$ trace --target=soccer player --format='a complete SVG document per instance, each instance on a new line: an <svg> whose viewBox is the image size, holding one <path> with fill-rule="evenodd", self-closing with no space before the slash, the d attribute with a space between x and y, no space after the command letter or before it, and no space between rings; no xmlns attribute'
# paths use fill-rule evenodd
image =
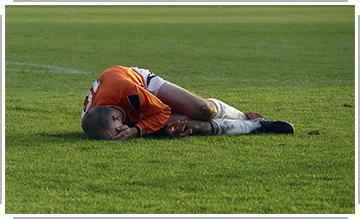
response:
<svg viewBox="0 0 360 219"><path fill-rule="evenodd" d="M241 134L247 134L255 132L294 134L294 127L289 123L282 121L271 121L257 114L251 113L246 114L219 100L215 99L203 99L180 87L159 77L147 70L134 67L113 66L107 69L101 74L93 84L85 99L82 115L82 127L86 135L90 139L124 139L157 133L166 134L170 136L183 137L193 134L202 135L215 135L226 134L230 135Z"/></svg>

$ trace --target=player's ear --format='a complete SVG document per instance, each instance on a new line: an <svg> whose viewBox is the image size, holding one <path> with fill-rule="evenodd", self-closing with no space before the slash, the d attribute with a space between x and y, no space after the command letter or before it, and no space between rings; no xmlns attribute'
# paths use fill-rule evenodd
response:
<svg viewBox="0 0 360 219"><path fill-rule="evenodd" d="M114 122L115 121L117 120L122 121L122 117L119 115L113 115Z"/></svg>

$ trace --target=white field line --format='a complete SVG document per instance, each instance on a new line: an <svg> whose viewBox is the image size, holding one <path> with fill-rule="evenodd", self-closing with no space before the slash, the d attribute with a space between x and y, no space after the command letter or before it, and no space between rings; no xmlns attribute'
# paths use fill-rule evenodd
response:
<svg viewBox="0 0 360 219"><path fill-rule="evenodd" d="M247 81L274 82L278 82L301 83L311 83L315 82L328 83L355 83L355 81L347 80L321 80L317 81L305 80L289 80L281 81L274 79L258 79L254 78L226 77L214 77L192 76L185 76L181 78L183 78L192 80L196 79L201 80L220 80L243 81ZM35 71L36 72L44 73L51 72L60 73L83 74L94 74L88 72L80 71L66 68L47 65L42 65L30 63L15 62L7 61L5 63L7 64L31 66L41 68L46 68L51 70L47 70ZM10 68L7 68L4 70L9 71L20 71L18 72L24 71L28 72L29 71L33 71L35 70L28 69L24 69L22 70ZM164 79L168 79L173 78L173 76L169 76L163 75L159 77L163 77Z"/></svg>
<svg viewBox="0 0 360 219"><path fill-rule="evenodd" d="M50 72L61 72L75 74L92 74L92 73L75 70L66 68L53 66L47 65L42 65L30 63L15 62L7 61L4 63L8 64L19 65L31 66L41 68L45 68L53 70ZM31 71L30 69L20 70L18 70L10 68L5 68L6 71ZM36 71L39 72L46 72L43 70L41 71Z"/></svg>

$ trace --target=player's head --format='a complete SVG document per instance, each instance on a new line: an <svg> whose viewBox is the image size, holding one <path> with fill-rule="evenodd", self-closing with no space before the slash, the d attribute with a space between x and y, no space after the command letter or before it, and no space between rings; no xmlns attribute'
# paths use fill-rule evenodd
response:
<svg viewBox="0 0 360 219"><path fill-rule="evenodd" d="M84 131L86 135L89 139L110 139L119 132L115 128L123 124L123 115L120 110L113 107L96 106L90 109L84 116L81 124Z"/></svg>

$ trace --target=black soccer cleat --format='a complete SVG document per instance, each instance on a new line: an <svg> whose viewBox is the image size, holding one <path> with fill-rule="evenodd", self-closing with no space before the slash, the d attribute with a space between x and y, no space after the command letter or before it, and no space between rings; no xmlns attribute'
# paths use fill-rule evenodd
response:
<svg viewBox="0 0 360 219"><path fill-rule="evenodd" d="M274 121L266 120L262 120L260 121L261 127L256 130L256 132L261 133L267 133L284 134L294 134L294 129L293 125L287 122L283 121Z"/></svg>

